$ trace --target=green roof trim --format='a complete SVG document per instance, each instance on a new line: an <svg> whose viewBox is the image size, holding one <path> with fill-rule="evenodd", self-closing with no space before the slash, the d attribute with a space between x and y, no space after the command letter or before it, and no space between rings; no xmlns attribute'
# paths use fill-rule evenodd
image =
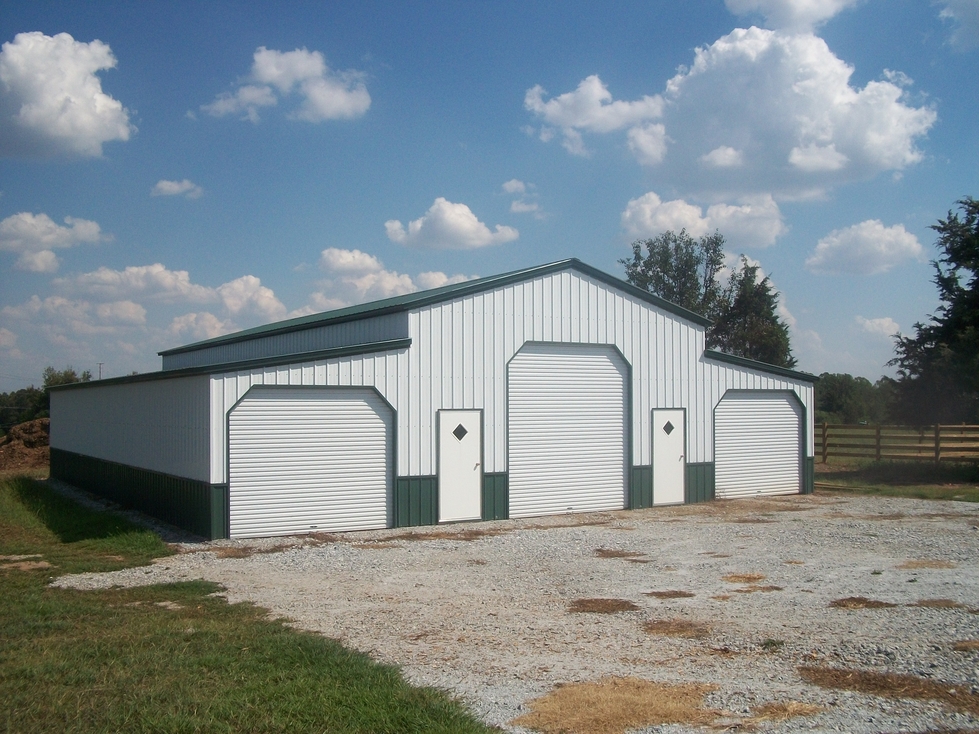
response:
<svg viewBox="0 0 979 734"><path fill-rule="evenodd" d="M773 365L746 358L733 355L718 351L705 349L703 356L708 359L757 370L768 373L787 377L812 383L818 382L819 378L813 374Z"/></svg>
<svg viewBox="0 0 979 734"><path fill-rule="evenodd" d="M500 287L565 270L574 270L700 326L708 326L711 322L702 316L586 264L575 258L570 259L432 289L269 324L159 352L162 357L250 339L308 329L413 309Z"/></svg>
<svg viewBox="0 0 979 734"><path fill-rule="evenodd" d="M271 367L348 356L406 349L411 345L412 340L408 338L399 339L353 345L309 352L295 353L217 364L212 364L97 380L69 384L50 387L49 390L63 390L80 389L106 385L115 385L212 374L248 370L258 367Z"/></svg>

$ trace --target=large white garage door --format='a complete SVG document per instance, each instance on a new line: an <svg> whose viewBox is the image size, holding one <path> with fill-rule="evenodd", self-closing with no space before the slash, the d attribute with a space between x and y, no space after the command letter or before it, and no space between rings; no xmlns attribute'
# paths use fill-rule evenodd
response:
<svg viewBox="0 0 979 734"><path fill-rule="evenodd" d="M785 393L728 392L714 410L715 464L715 497L724 498L799 493L801 489L802 409L793 397Z"/></svg>
<svg viewBox="0 0 979 734"><path fill-rule="evenodd" d="M626 499L627 429L627 371L621 357L611 348L574 345L527 345L515 356L508 366L509 517L520 517L624 508Z"/></svg>
<svg viewBox="0 0 979 734"><path fill-rule="evenodd" d="M369 389L253 387L229 415L230 537L253 537L327 531L339 531L386 528L391 494L393 417L390 407L373 391Z"/></svg>

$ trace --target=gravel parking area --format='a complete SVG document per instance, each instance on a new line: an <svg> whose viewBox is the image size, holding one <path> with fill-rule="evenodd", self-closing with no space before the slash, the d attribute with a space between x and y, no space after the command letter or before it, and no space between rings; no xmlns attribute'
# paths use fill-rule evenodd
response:
<svg viewBox="0 0 979 734"><path fill-rule="evenodd" d="M83 589L150 584L201 578L221 583L230 602L250 601L304 629L322 633L401 667L412 682L446 688L466 701L484 720L510 731L524 731L508 723L528 711L527 704L566 683L602 681L613 675L666 683L703 683L715 686L703 700L713 726L771 731L924 732L979 729L979 508L974 504L816 494L631 511L309 537L181 544L181 553L150 566L111 573L59 577L57 585ZM805 666L910 675L951 692L946 701L901 698L899 689L879 695L817 685L803 675ZM643 729L666 732L703 731L694 722ZM789 718L759 716L772 709L799 713Z"/></svg>

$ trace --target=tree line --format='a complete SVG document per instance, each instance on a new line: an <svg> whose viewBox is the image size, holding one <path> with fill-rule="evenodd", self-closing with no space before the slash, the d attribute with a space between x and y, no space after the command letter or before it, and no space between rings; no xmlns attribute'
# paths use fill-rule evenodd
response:
<svg viewBox="0 0 979 734"><path fill-rule="evenodd" d="M956 202L958 208L930 227L939 234L936 243L938 256L932 263L941 306L925 321L913 324L914 335L895 335L895 356L888 364L896 368L897 378L882 377L876 382L842 373L822 373L815 389L815 422L848 423L896 423L915 426L962 423L979 424L979 201L969 196ZM710 319L706 335L707 347L780 367L795 367L788 326L778 314L778 297L768 276L761 277L758 267L741 254L734 269L724 269L724 236L717 232L694 239L685 230L664 232L656 237L632 242L632 258L621 258L629 283Z"/></svg>
<svg viewBox="0 0 979 734"><path fill-rule="evenodd" d="M0 393L0 435L5 435L11 426L38 418L49 416L50 400L48 388L59 385L91 381L92 373L87 370L79 373L69 365L61 371L49 366L42 372L42 388L33 386L8 393Z"/></svg>

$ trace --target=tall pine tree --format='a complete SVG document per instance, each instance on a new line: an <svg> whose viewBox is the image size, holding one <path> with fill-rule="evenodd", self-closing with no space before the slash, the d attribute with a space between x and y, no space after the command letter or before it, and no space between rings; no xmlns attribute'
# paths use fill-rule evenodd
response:
<svg viewBox="0 0 979 734"><path fill-rule="evenodd" d="M927 323L915 323L915 336L897 335L896 340L896 356L889 364L898 366L894 419L914 425L967 422L979 424L979 200L967 197L957 202L962 215L949 210L947 217L931 227L939 234L936 245L941 254L933 263L941 305Z"/></svg>

